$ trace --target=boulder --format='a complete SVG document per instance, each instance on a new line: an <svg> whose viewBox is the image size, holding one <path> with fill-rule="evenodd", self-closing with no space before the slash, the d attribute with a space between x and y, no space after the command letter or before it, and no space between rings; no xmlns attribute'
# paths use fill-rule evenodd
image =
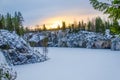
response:
<svg viewBox="0 0 120 80"><path fill-rule="evenodd" d="M17 73L11 68L3 64L0 64L0 80L15 80L17 77Z"/></svg>
<svg viewBox="0 0 120 80"><path fill-rule="evenodd" d="M4 54L6 58L7 62L9 62L9 64L17 65L31 63L39 62L47 60L46 59L44 55L43 55L38 51L36 51L28 44L27 43L23 38L19 36L14 32L15 33L11 32L10 32L6 30L0 30L0 48Z"/></svg>
<svg viewBox="0 0 120 80"><path fill-rule="evenodd" d="M15 72L12 67L8 65L8 64L4 56L2 51L0 49L0 80L15 80L17 76L16 70Z"/></svg>
<svg viewBox="0 0 120 80"><path fill-rule="evenodd" d="M111 44L112 42L111 46L111 50L118 51L120 51L120 37L115 37L117 38L112 39Z"/></svg>

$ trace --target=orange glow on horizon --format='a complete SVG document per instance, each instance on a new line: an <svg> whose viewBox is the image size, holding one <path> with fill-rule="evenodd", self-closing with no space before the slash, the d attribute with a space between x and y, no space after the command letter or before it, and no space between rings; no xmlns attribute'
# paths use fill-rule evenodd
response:
<svg viewBox="0 0 120 80"><path fill-rule="evenodd" d="M47 29L51 29L58 28L59 25L61 28L62 25L62 21L65 21L66 25L68 25L74 23L75 20L78 24L78 22L83 20L85 23L94 18L100 16L104 18L105 16L97 14L93 15L88 15L74 16L58 16L46 19L41 21L42 20L37 21L37 25L38 23L42 29L42 27L44 23ZM41 22L41 23L40 24L40 22ZM33 30L33 27L32 28Z"/></svg>
<svg viewBox="0 0 120 80"><path fill-rule="evenodd" d="M53 28L58 28L58 26L62 27L62 21L56 21L51 25L48 27Z"/></svg>

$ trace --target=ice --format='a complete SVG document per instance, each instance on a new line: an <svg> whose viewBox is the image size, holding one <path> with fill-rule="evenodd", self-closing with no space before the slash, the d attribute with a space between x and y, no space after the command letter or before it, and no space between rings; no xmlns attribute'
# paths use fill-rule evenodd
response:
<svg viewBox="0 0 120 80"><path fill-rule="evenodd" d="M17 80L120 80L120 52L118 51L112 51L108 49L93 49L75 48L49 48L49 53L48 55L50 58L51 59L43 63L32 64L19 66L15 66L15 70L17 71L18 75L18 76ZM42 49L40 48L36 48L39 49L41 51Z"/></svg>

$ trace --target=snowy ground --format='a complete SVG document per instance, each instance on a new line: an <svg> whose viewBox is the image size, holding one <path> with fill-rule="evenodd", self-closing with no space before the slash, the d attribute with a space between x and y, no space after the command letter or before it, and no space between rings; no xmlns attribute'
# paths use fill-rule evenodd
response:
<svg viewBox="0 0 120 80"><path fill-rule="evenodd" d="M42 63L32 64L25 65L19 66L15 66L15 70L16 70L18 74L17 78L18 76L17 80L120 80L120 51L114 51L102 49L93 49L75 48L49 48L49 53L48 55L51 59L47 61ZM40 48L39 48L40 50L42 49Z"/></svg>

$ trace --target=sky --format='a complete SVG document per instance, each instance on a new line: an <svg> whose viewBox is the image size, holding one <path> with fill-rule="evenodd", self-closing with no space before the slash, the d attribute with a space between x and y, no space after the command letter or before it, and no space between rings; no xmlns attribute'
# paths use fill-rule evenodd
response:
<svg viewBox="0 0 120 80"><path fill-rule="evenodd" d="M38 24L40 25L47 24L52 24L58 21L65 21L70 23L74 21L74 20L78 21L82 20L86 21L97 16L105 17L104 16L101 11L100 12L96 10L94 10L92 6L89 1L90 0L0 0L0 13L2 14L6 14L8 12L12 14L14 14L15 11L20 11L22 14L24 18L24 20L23 24L26 26L30 26Z"/></svg>

